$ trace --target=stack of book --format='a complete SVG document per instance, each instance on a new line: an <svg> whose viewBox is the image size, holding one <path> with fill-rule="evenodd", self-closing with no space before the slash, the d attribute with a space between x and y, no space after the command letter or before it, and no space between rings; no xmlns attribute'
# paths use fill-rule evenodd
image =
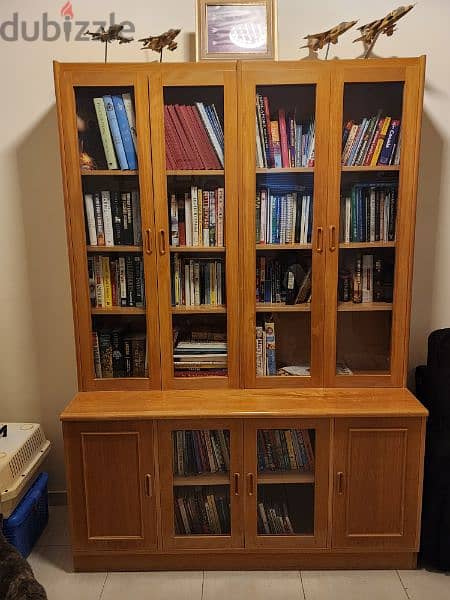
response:
<svg viewBox="0 0 450 600"><path fill-rule="evenodd" d="M346 123L343 131L342 150L342 166L369 166L398 165L400 160L400 120L388 116L382 117L380 110L375 116L365 117L359 124L351 120Z"/></svg>
<svg viewBox="0 0 450 600"><path fill-rule="evenodd" d="M86 225L88 243L92 246L142 245L142 232L139 193L137 189L129 192L105 191L84 194Z"/></svg>
<svg viewBox="0 0 450 600"><path fill-rule="evenodd" d="M107 330L93 331L93 351L95 375L98 379L104 378L131 377L147 377L147 362L146 339L144 334L132 334L116 329L114 330Z"/></svg>
<svg viewBox="0 0 450 600"><path fill-rule="evenodd" d="M311 242L313 211L313 197L311 191L300 192L296 191L288 192L279 192L266 188L262 188L257 191L256 202L256 243L273 244L282 244L297 243L306 244Z"/></svg>
<svg viewBox="0 0 450 600"><path fill-rule="evenodd" d="M257 93L256 98L256 167L264 168L314 167L315 135L315 123L313 119L306 122L297 122L295 112L289 113L283 108L278 109L275 118L271 118L270 106L268 97Z"/></svg>
<svg viewBox="0 0 450 600"><path fill-rule="evenodd" d="M220 247L224 245L224 188L220 187L212 190L203 190L196 186L191 186L190 191L182 194L171 193L169 198L171 233L171 245L176 247L181 246L195 246Z"/></svg>
<svg viewBox="0 0 450 600"><path fill-rule="evenodd" d="M97 308L128 307L144 308L145 302L144 268L142 256L127 254L128 255L113 257L98 255L88 257L88 269L91 305Z"/></svg>
<svg viewBox="0 0 450 600"><path fill-rule="evenodd" d="M173 435L173 454L174 476L185 476L196 475L205 473L228 472L230 463L230 438L228 430L177 430Z"/></svg>
<svg viewBox="0 0 450 600"><path fill-rule="evenodd" d="M225 273L223 260L219 259L197 259L181 258L176 252L171 258L172 306L195 306L204 305L219 306L225 304Z"/></svg>
<svg viewBox="0 0 450 600"><path fill-rule="evenodd" d="M222 169L224 165L224 138L223 129L214 104L209 105L202 102L196 102L194 106L178 105L164 105L165 127L166 157L167 170L192 170L196 169L203 170Z"/></svg>
<svg viewBox="0 0 450 600"><path fill-rule="evenodd" d="M380 242L395 241L395 226L397 202L397 184L357 184L352 187L350 194L345 196L341 200L341 239L345 242Z"/></svg>
<svg viewBox="0 0 450 600"><path fill-rule="evenodd" d="M277 374L276 361L276 348L275 325L272 318L269 320L264 322L264 325L256 325L256 376L268 376Z"/></svg>
<svg viewBox="0 0 450 600"><path fill-rule="evenodd" d="M311 294L312 272L310 266L304 269L298 264L288 266L282 263L277 259L271 259L264 256L258 256L256 260L256 300L257 304L270 303L301 304L311 301Z"/></svg>
<svg viewBox="0 0 450 600"><path fill-rule="evenodd" d="M287 503L284 501L276 501L272 499L264 498L259 498L258 505L258 534L283 535L294 534L295 532L289 516Z"/></svg>
<svg viewBox="0 0 450 600"><path fill-rule="evenodd" d="M230 506L229 495L227 491L208 487L199 487L179 488L175 488L175 500L174 504L175 512L175 533L178 535L190 535L197 534L222 535L230 533Z"/></svg>
<svg viewBox="0 0 450 600"><path fill-rule="evenodd" d="M258 467L258 472L273 471L290 471L295 470L305 472L312 472L314 469L314 454L308 430L282 430L274 429L272 430L258 430L257 437L257 445Z"/></svg>
<svg viewBox="0 0 450 600"><path fill-rule="evenodd" d="M112 169L131 170L137 170L137 142L135 113L131 94L126 93L121 95L107 95L93 99L99 128L108 169Z"/></svg>
<svg viewBox="0 0 450 600"><path fill-rule="evenodd" d="M376 256L372 254L358 254L351 265L347 264L345 268L340 269L339 274L339 281L338 294L340 302L366 303L375 302L392 302L393 296L393 267L391 263L387 264L385 259L380 256Z"/></svg>
<svg viewBox="0 0 450 600"><path fill-rule="evenodd" d="M204 339L195 341L179 341L174 347L174 370L177 377L183 376L187 377L202 376L225 376L227 373L227 343L224 341L212 341Z"/></svg>

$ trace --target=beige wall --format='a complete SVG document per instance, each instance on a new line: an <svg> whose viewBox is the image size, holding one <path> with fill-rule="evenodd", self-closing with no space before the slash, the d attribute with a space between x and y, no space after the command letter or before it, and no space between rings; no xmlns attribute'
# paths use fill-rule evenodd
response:
<svg viewBox="0 0 450 600"><path fill-rule="evenodd" d="M0 288L0 420L40 420L55 446L50 461L51 489L63 489L65 484L58 414L76 390L76 373L67 254L52 75L52 61L101 61L102 49L97 43L67 42L62 39L52 42L0 42L1 93L0 182L0 268L2 284ZM410 363L412 367L425 359L427 335L432 329L450 325L450 279L449 275L450 227L450 102L450 61L448 49L450 9L449 0L430 0L419 3L399 26L394 38L382 38L376 52L381 56L409 56L424 54L428 56L418 210ZM359 18L361 24L382 16L394 7L392 0L380 0L375 4L353 0L325 1L278 0L279 59L293 59L305 56L306 52L298 50L303 35L325 29L343 20ZM158 33L170 27L182 27L180 47L167 60L190 60L194 27L194 0L153 0L120 2L116 0L72 0L76 20L97 20L114 9L118 20L129 19L136 24L136 37ZM8 19L17 10L21 20L33 21L41 18L41 11L48 11L49 18L60 21L59 10L63 2L36 3L29 0L1 1L0 23ZM131 61L153 60L153 56L139 50L138 43L127 46L111 46L110 60ZM350 43L356 34L349 32L331 52L330 57L358 57L360 45Z"/></svg>

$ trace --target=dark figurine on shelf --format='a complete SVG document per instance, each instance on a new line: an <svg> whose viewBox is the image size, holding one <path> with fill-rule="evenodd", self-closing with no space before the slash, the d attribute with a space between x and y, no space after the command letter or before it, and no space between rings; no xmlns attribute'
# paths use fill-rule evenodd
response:
<svg viewBox="0 0 450 600"><path fill-rule="evenodd" d="M158 36L150 36L146 38L139 39L138 42L143 42L143 46L141 49L145 50L149 49L155 52L158 52L160 56L160 62L162 62L163 53L163 49L166 48L171 51L173 51L177 48L177 44L174 40L178 35L182 29L170 29L163 33Z"/></svg>
<svg viewBox="0 0 450 600"><path fill-rule="evenodd" d="M385 34L388 36L392 36L395 31L396 25L398 21L414 8L414 3L413 5L401 6L391 12L383 18L364 25L358 28L361 34L354 42L362 41L364 45L364 58L368 58L378 38L381 34Z"/></svg>
<svg viewBox="0 0 450 600"><path fill-rule="evenodd" d="M355 21L346 22L342 22L336 26L326 31L308 35L303 38L307 40L307 43L300 48L308 48L314 53L321 49L326 45L327 47L325 59L327 59L329 50L330 44L337 44L339 36L340 36L347 31L357 23L356 19Z"/></svg>
<svg viewBox="0 0 450 600"><path fill-rule="evenodd" d="M121 44L133 42L133 38L126 37L121 34L124 26L119 24L114 24L116 25L112 25L106 30L101 26L98 32L93 32L87 31L86 34L91 36L93 41L99 41L105 44L105 64L107 61L107 54L108 44L114 41L118 41L120 45Z"/></svg>

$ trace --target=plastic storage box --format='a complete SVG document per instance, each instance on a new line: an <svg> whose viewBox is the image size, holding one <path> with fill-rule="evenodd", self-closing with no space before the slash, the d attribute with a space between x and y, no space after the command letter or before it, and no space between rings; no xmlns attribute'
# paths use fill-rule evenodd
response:
<svg viewBox="0 0 450 600"><path fill-rule="evenodd" d="M40 471L40 466L50 449L50 443L46 438L42 428L39 424L27 423L8 423L4 424L0 423L0 470L0 512L4 518L8 518L28 490Z"/></svg>
<svg viewBox="0 0 450 600"><path fill-rule="evenodd" d="M3 532L5 537L11 544L17 548L24 558L28 557L32 549L48 522L48 473L41 473L14 511L10 517L3 522Z"/></svg>

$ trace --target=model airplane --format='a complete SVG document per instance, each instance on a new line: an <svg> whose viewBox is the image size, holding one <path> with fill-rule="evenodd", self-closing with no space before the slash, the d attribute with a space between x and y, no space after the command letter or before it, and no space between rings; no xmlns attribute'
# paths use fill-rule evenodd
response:
<svg viewBox="0 0 450 600"><path fill-rule="evenodd" d="M378 38L381 34L385 34L388 36L392 36L395 31L395 28L398 21L409 12L410 12L415 5L401 6L391 12L383 18L364 25L358 28L361 34L354 42L361 41L368 47L365 53L365 59L370 54Z"/></svg>
<svg viewBox="0 0 450 600"><path fill-rule="evenodd" d="M107 52L108 44L114 41L118 41L120 45L121 44L133 42L133 38L126 37L121 34L122 29L123 30L124 26L119 24L115 24L110 26L106 31L102 25L99 31L95 32L86 31L86 35L91 35L93 41L100 41L105 44L105 64L107 61Z"/></svg>
<svg viewBox="0 0 450 600"><path fill-rule="evenodd" d="M304 37L307 41L307 42L302 48L306 47L313 51L317 51L321 49L327 44L327 50L326 57L327 59L329 46L332 43L337 44L339 36L343 34L357 23L357 21L351 21L349 22L342 22L336 26L326 31L319 33L311 34Z"/></svg>
<svg viewBox="0 0 450 600"><path fill-rule="evenodd" d="M174 40L178 35L182 29L170 29L158 36L150 36L146 38L139 39L138 42L143 42L143 46L144 47L140 48L145 50L149 49L160 54L160 61L162 61L162 57L163 49L166 48L171 51L173 51L177 48L177 44Z"/></svg>

